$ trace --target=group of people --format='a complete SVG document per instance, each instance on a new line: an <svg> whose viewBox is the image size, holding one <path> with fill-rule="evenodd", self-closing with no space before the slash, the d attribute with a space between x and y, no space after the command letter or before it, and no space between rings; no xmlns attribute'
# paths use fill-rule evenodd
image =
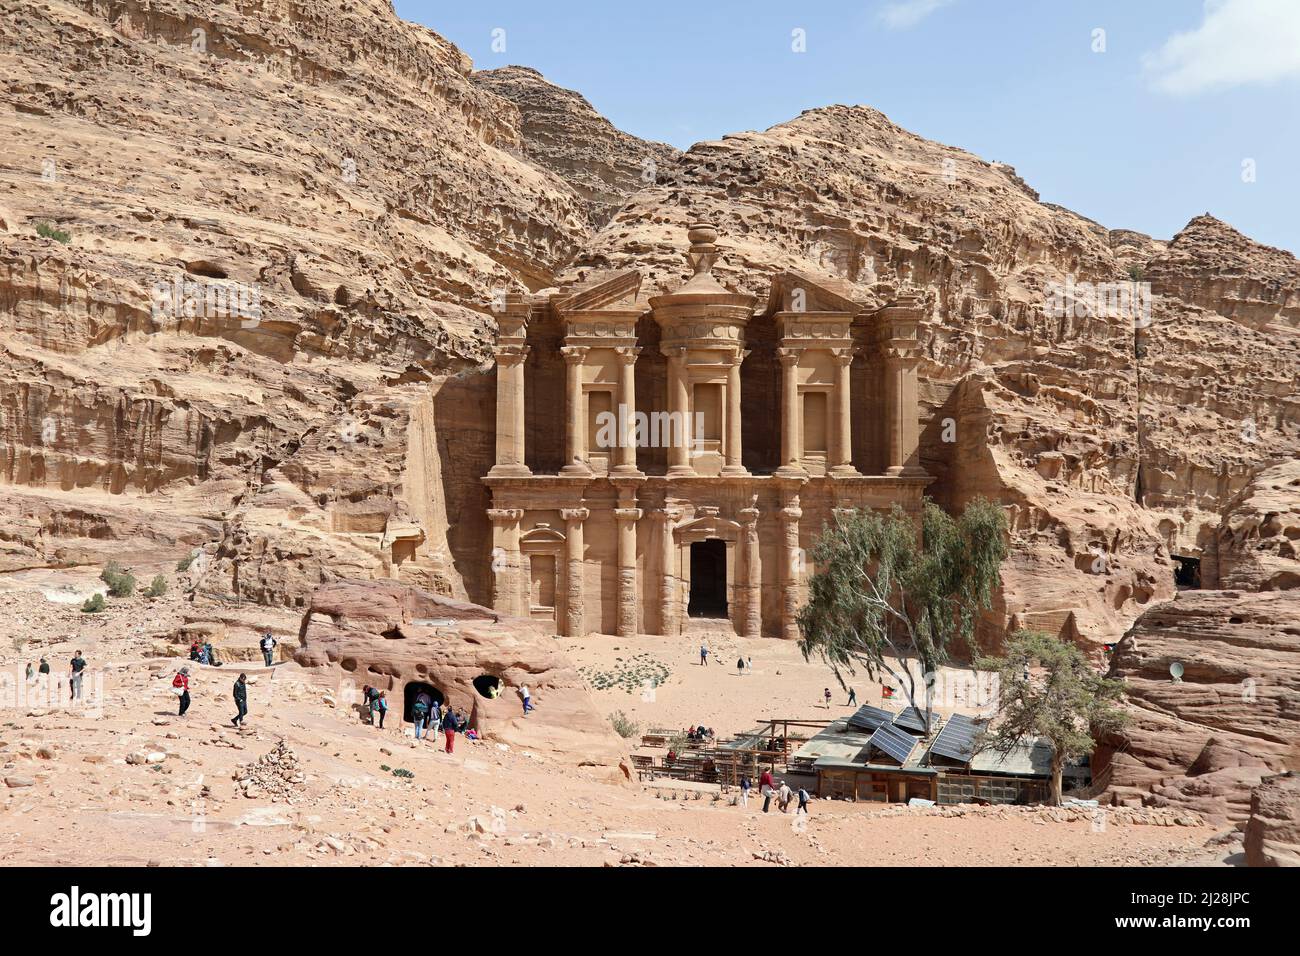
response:
<svg viewBox="0 0 1300 956"><path fill-rule="evenodd" d="M196 640L190 645L189 660L200 664L214 666L221 666L221 662L217 658L215 650L210 642L201 642Z"/></svg>
<svg viewBox="0 0 1300 956"><path fill-rule="evenodd" d="M412 716L415 740L428 739L429 732L443 734L445 739L444 752L454 753L455 734L462 732L475 737L477 732L471 728L467 732L468 718L462 711L433 698L427 691L419 691L412 705ZM365 712L369 714L371 723L383 728L388 705L385 691L366 685L363 690Z"/></svg>
<svg viewBox="0 0 1300 956"><path fill-rule="evenodd" d="M687 739L693 742L701 742L714 740L716 735L714 729L702 725L690 727L687 732Z"/></svg>
<svg viewBox="0 0 1300 956"><path fill-rule="evenodd" d="M762 811L768 814L773 796L777 797L778 809L783 813L788 812L790 804L797 799L796 815L801 814L807 815L809 795L805 788L801 787L796 790L791 789L785 780L781 779L779 788L776 788L771 770L765 770L760 777L760 792L764 798ZM752 785L748 775L741 778L741 806L747 807L748 795Z"/></svg>
<svg viewBox="0 0 1300 956"><path fill-rule="evenodd" d="M69 682L69 701L72 702L82 698L82 685L87 662L81 650L77 650L70 661ZM25 671L25 678L29 683L39 675L51 675L51 667L47 659L42 656L39 660L39 666L28 661Z"/></svg>
<svg viewBox="0 0 1300 956"><path fill-rule="evenodd" d="M231 721L232 726L241 727L245 725L248 712L248 688L247 675L241 672L234 683L232 695L238 711ZM172 690L178 699L178 716L185 716L191 704L190 685L190 670L188 666L182 666L172 680Z"/></svg>

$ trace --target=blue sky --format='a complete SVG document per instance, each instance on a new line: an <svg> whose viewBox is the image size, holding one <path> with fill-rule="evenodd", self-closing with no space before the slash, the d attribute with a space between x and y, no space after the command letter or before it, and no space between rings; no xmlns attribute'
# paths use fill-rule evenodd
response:
<svg viewBox="0 0 1300 956"><path fill-rule="evenodd" d="M535 67L554 83L583 92L597 110L627 132L684 147L731 132L766 128L814 107L835 103L870 104L915 133L1012 165L1046 201L1062 204L1111 228L1130 228L1168 239L1195 215L1208 211L1263 243L1300 252L1300 0L827 0L801 3L728 0L625 2L395 0L398 14L434 29L473 57L477 70L512 64ZM804 31L806 51L793 51L795 29ZM504 52L492 49L497 29L504 30Z"/></svg>

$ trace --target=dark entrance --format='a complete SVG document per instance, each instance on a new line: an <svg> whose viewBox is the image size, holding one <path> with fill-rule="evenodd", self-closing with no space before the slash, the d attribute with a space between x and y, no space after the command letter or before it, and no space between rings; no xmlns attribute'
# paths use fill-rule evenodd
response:
<svg viewBox="0 0 1300 956"><path fill-rule="evenodd" d="M723 618L727 617L726 572L726 543L719 539L709 539L692 543L690 547L690 593L688 605L688 615L694 617Z"/></svg>
<svg viewBox="0 0 1300 956"><path fill-rule="evenodd" d="M444 695L431 685L423 682L409 682L405 687L403 709L403 720L409 723L413 721L413 706L420 692L427 693L434 703L441 705L444 700Z"/></svg>
<svg viewBox="0 0 1300 956"><path fill-rule="evenodd" d="M1176 588L1181 589L1201 589L1200 559L1195 557L1172 555L1175 565L1174 571Z"/></svg>

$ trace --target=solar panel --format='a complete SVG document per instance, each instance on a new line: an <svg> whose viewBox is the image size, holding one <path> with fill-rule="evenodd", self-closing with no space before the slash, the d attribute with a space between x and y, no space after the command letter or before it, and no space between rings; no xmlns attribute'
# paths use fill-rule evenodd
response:
<svg viewBox="0 0 1300 956"><path fill-rule="evenodd" d="M892 720L894 725L912 733L924 735L926 731L925 713L914 707L907 707ZM938 717L931 710L930 715L930 727L933 728L938 722Z"/></svg>
<svg viewBox="0 0 1300 956"><path fill-rule="evenodd" d="M872 735L868 742L868 749L874 747L882 751L901 765L905 763L918 742L915 737L890 724L882 724Z"/></svg>
<svg viewBox="0 0 1300 956"><path fill-rule="evenodd" d="M893 713L870 705L864 705L848 719L847 726L869 732L873 731L883 724L889 724L893 719Z"/></svg>
<svg viewBox="0 0 1300 956"><path fill-rule="evenodd" d="M930 754L943 757L963 763L968 763L974 755L976 740L982 728L978 723L967 716L958 714L949 718L935 739L930 749Z"/></svg>

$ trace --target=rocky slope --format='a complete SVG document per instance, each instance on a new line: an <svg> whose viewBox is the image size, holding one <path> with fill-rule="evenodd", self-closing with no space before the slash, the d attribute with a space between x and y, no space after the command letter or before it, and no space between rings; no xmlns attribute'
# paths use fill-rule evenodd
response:
<svg viewBox="0 0 1300 956"><path fill-rule="evenodd" d="M438 499L435 437L414 428L442 376L490 360L492 294L546 286L588 231L588 205L561 179L523 159L520 115L513 105L470 83L470 60L432 32L398 19L384 0L26 4L5 0L0 24L0 279L0 470L6 514L17 517L0 553L5 567L99 560L123 547L187 549L219 539L214 588L285 603L300 600L334 566L379 574L401 558L439 578L435 521L422 536L407 525L428 518ZM384 421L384 462L334 453L367 444L365 419ZM155 512L153 534L131 519L141 506ZM415 553L392 554L399 538Z"/></svg>
<svg viewBox="0 0 1300 956"><path fill-rule="evenodd" d="M527 67L513 66L471 74L472 83L512 102L520 111L524 156L559 176L589 203L591 221L596 228L605 225L631 194L656 181L660 171L675 163L681 152L666 144L641 140L620 130L595 111L583 95L551 84L537 71Z"/></svg>

